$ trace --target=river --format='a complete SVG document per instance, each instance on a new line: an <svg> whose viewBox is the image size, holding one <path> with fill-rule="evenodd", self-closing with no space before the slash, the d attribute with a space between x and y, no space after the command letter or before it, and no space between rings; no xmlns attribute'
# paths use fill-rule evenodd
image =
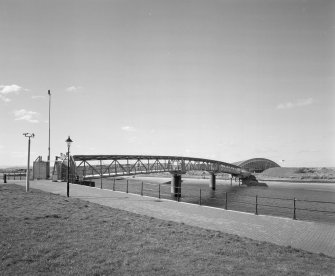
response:
<svg viewBox="0 0 335 276"><path fill-rule="evenodd" d="M232 210L254 213L261 215L270 215L288 217L294 217L294 208L295 210L295 217L300 220L321 221L327 223L335 223L335 184L331 183L304 183L290 182L260 181L266 183L268 187L253 187L239 186L238 183L233 181L232 186L229 180L217 179L216 186L216 190L212 191L209 187L209 179L183 178L181 192L182 196L180 201L205 205L220 208L226 208ZM165 198L171 199L169 178L163 177L151 177L135 176L137 177L119 178L114 183L114 179L103 179L102 183L102 187L106 189L113 189L126 192L128 183L128 192L131 193L141 194L142 181L143 183L143 195ZM97 188L101 186L101 180L95 180ZM257 197L257 211L256 208L256 195ZM226 204L226 193L228 200Z"/></svg>

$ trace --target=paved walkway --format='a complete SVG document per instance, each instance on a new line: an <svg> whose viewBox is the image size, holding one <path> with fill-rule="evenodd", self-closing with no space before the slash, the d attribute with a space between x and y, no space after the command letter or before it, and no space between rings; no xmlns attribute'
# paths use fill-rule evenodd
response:
<svg viewBox="0 0 335 276"><path fill-rule="evenodd" d="M148 197L120 192L71 184L70 187L70 196L103 205L161 219L180 222L190 225L224 232L250 238L256 240L269 242L280 245L290 246L312 252L317 253L323 253L327 255L335 257L335 224L330 224L324 223L293 220L288 218L283 218L245 213L185 203L180 203L173 201ZM30 181L30 187L57 194L66 195L66 183L46 181ZM25 186L25 181L16 181L14 183ZM9 181L9 183L13 183L14 181Z"/></svg>

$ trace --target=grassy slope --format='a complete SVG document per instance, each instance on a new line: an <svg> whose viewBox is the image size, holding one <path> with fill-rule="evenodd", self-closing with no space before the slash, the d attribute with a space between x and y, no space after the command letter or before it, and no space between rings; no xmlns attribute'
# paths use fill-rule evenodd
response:
<svg viewBox="0 0 335 276"><path fill-rule="evenodd" d="M236 275L335 275L335 262L334 258L270 244L223 233L156 219L79 200L46 193L36 190L25 193L24 188L14 185L0 185L0 275L32 274L82 274L97 275L104 274L153 275L186 275L225 275L229 274Z"/></svg>
<svg viewBox="0 0 335 276"><path fill-rule="evenodd" d="M257 174L257 178L261 179L272 178L285 178L301 180L330 180L335 181L335 168L294 168L279 167L275 168L271 168L266 170L259 174Z"/></svg>

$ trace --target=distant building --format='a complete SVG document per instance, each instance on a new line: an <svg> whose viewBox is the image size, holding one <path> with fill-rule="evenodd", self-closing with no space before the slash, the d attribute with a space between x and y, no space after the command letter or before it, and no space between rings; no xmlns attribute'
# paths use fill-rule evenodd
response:
<svg viewBox="0 0 335 276"><path fill-rule="evenodd" d="M254 158L252 159L246 160L233 163L232 164L239 166L243 169L247 170L250 172L254 173L258 173L262 172L267 169L275 167L280 167L278 164L271 160L263 158Z"/></svg>

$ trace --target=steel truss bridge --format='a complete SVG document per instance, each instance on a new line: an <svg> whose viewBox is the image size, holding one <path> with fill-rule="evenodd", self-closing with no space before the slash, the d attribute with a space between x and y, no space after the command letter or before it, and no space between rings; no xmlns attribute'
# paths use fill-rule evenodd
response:
<svg viewBox="0 0 335 276"><path fill-rule="evenodd" d="M82 179L92 179L112 177L123 176L128 176L140 174L147 174L168 172L174 174L183 174L189 171L206 171L212 174L219 174L221 173L230 174L235 177L244 178L251 176L249 172L236 165L224 162L214 160L188 157L168 156L140 155L74 155L73 159L75 166L75 174Z"/></svg>

